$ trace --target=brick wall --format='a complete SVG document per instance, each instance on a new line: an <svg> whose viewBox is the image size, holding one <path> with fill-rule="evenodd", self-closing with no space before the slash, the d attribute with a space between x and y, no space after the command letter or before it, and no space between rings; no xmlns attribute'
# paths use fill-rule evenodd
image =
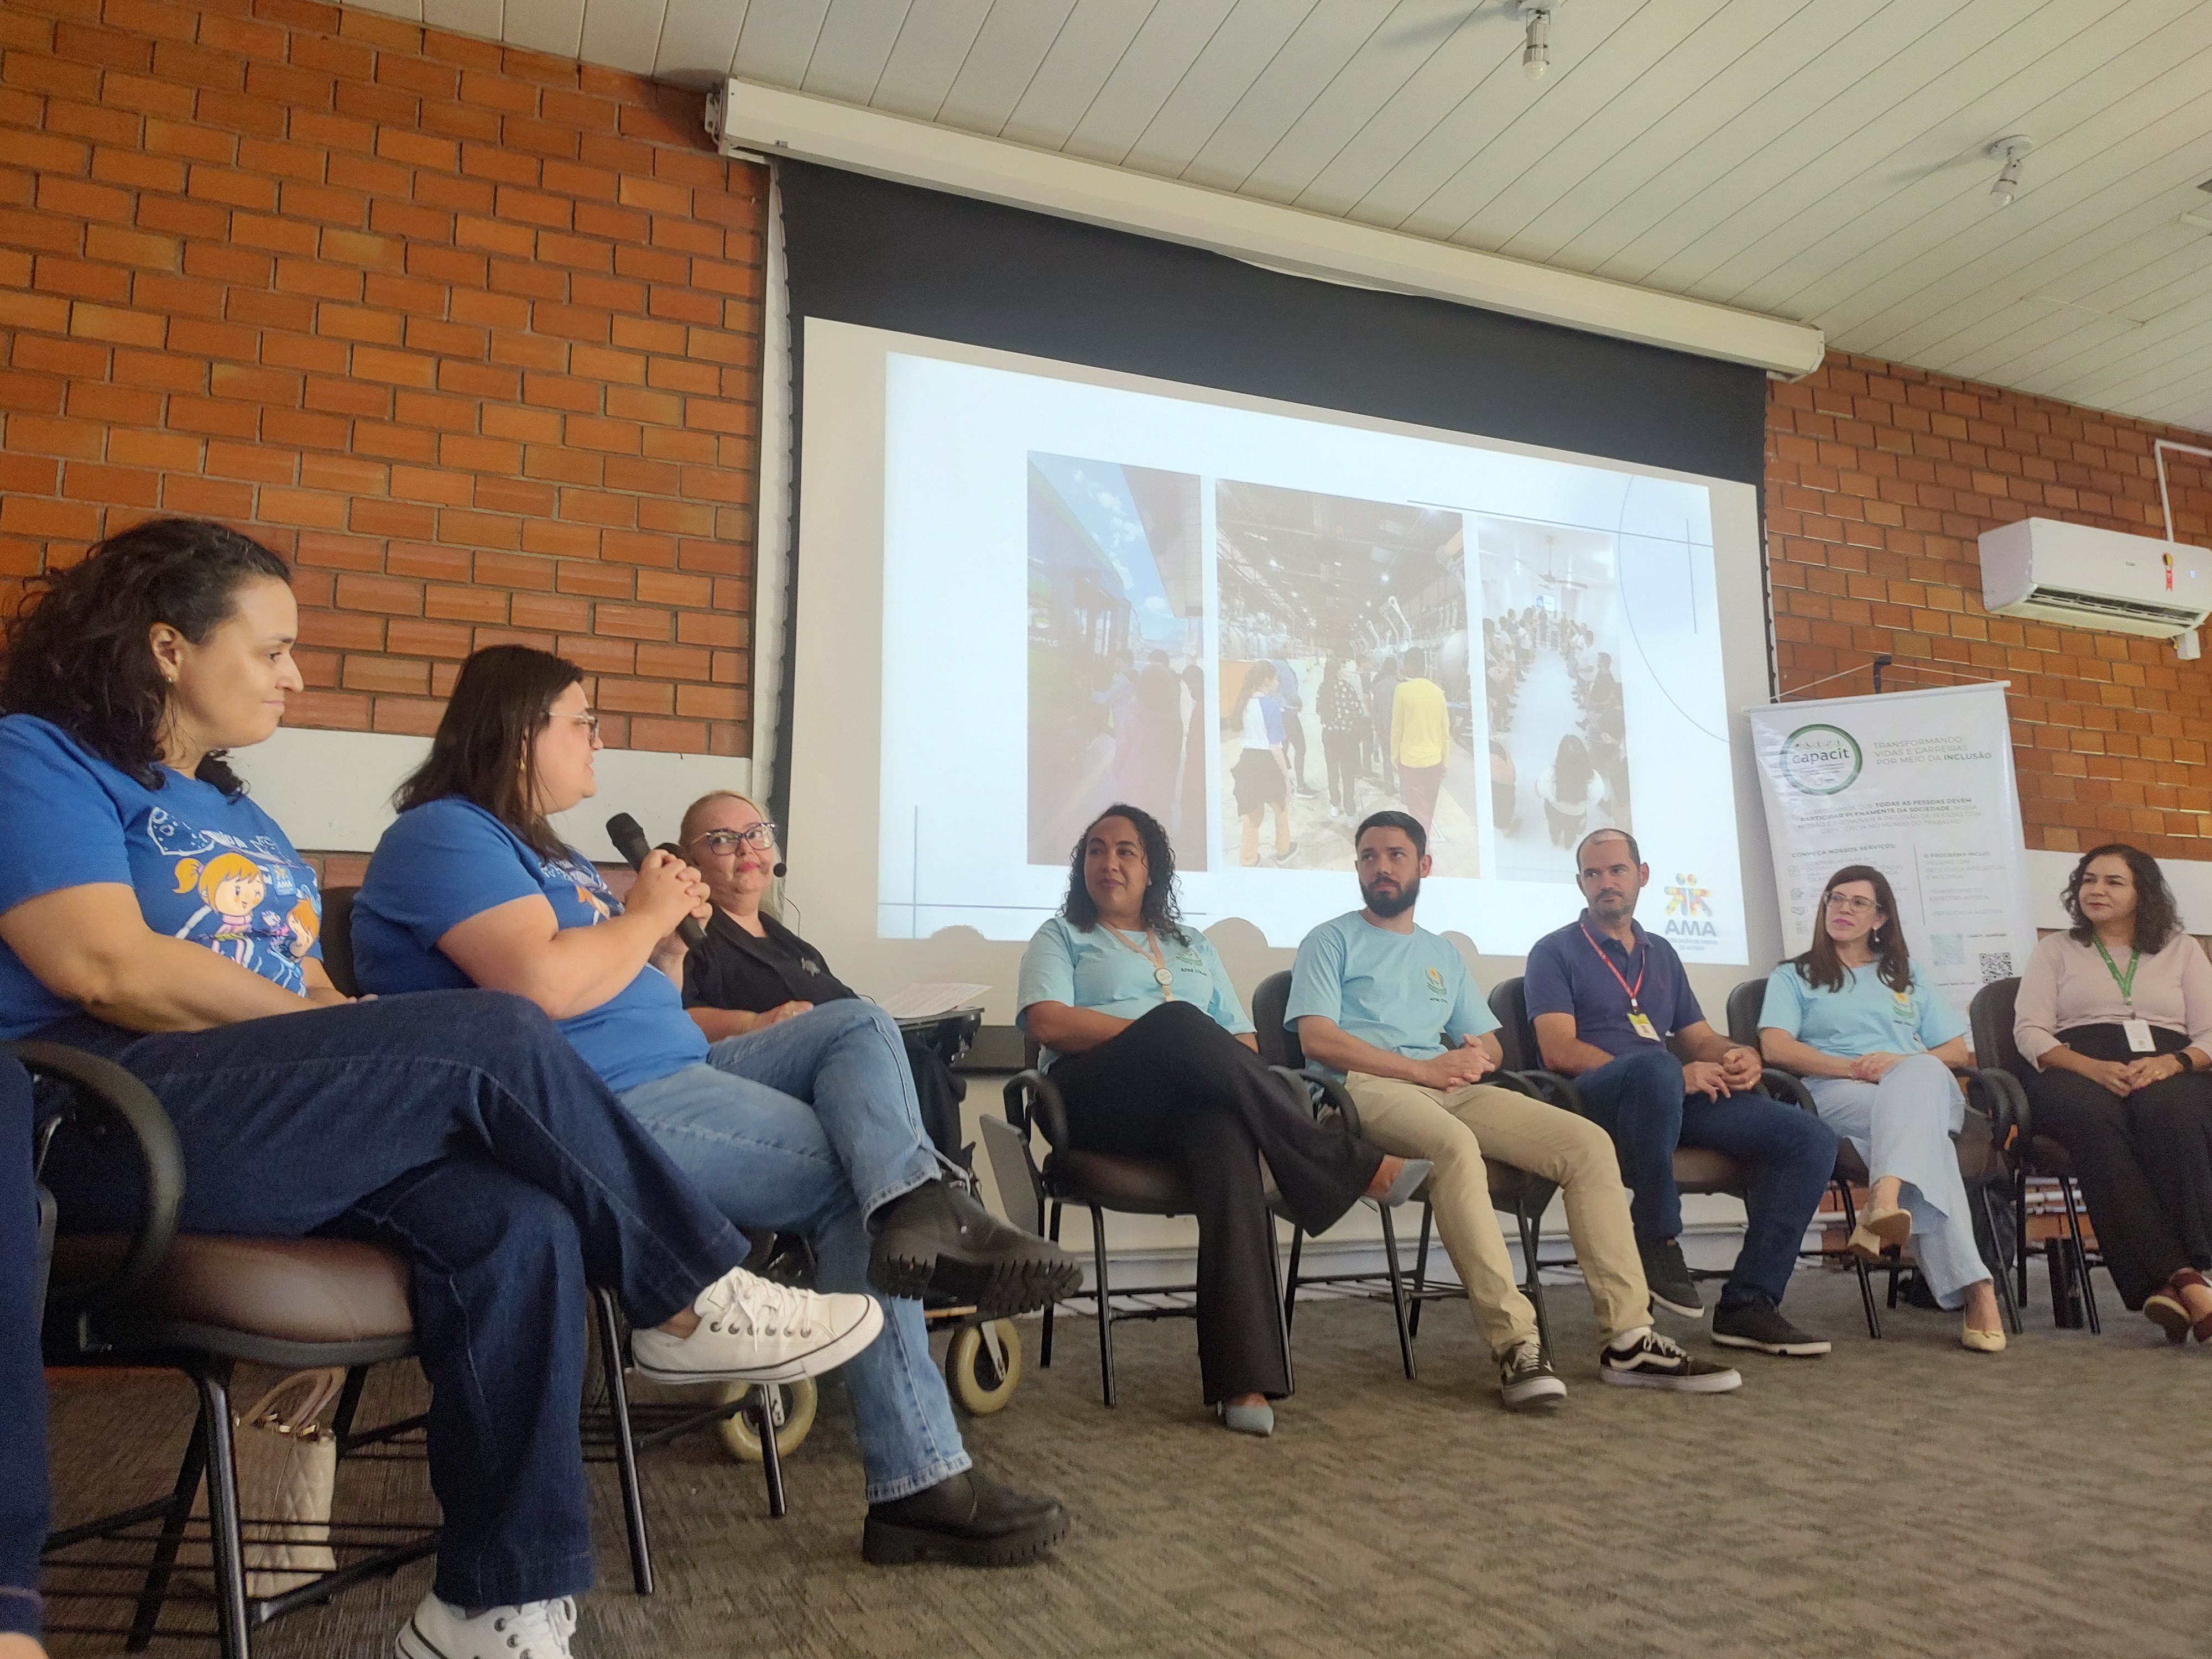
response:
<svg viewBox="0 0 2212 1659"><path fill-rule="evenodd" d="M483 644L514 640L562 651L586 668L611 744L684 752L749 753L749 655L765 175L710 153L695 96L623 76L307 0L7 0L0 8L0 607L11 608L25 579L155 513L203 514L247 527L297 562L307 695L294 701L294 725L426 732L462 657Z"/></svg>
<svg viewBox="0 0 2212 1659"><path fill-rule="evenodd" d="M1983 609L1977 537L1988 528L2037 515L2157 538L2165 534L2151 443L2159 436L2212 448L2212 438L1838 353L1804 382L1772 385L1769 398L1766 516L1780 686L1784 692L1891 652L1899 670L1885 686L1943 685L1960 678L2007 678L2025 830L2030 847L2067 853L2122 836L2162 857L2212 860L2212 659L2180 662L2168 642L1990 616ZM2212 546L2212 462L2168 453L2177 539ZM1865 693L1870 683L1863 672L1834 683L1833 695Z"/></svg>

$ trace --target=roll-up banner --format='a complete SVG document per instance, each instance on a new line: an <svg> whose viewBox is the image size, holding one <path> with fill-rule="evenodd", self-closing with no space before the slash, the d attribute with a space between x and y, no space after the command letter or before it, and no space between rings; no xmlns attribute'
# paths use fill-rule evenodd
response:
<svg viewBox="0 0 2212 1659"><path fill-rule="evenodd" d="M1793 957L1810 946L1826 881L1844 865L1866 864L1882 871L1893 887L1916 970L1943 992L1961 1016L1981 985L2019 974L2036 939L2027 894L2024 841L2002 682L1757 707L1747 709L1772 851L1784 953Z"/></svg>

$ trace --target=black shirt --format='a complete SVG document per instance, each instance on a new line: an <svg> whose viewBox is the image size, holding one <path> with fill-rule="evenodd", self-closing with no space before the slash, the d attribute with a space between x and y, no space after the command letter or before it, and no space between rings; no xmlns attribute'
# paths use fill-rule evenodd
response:
<svg viewBox="0 0 2212 1659"><path fill-rule="evenodd" d="M689 951L684 971L684 1005L761 1013L793 1000L818 1004L854 998L857 994L831 975L818 951L771 916L760 915L766 938L751 935L718 908L705 926L707 949Z"/></svg>

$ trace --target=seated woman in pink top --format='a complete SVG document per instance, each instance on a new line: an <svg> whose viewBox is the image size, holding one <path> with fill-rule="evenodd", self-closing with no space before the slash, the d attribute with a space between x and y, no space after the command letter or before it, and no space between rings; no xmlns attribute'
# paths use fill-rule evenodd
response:
<svg viewBox="0 0 2212 1659"><path fill-rule="evenodd" d="M2036 1131L2063 1143L2081 1178L2099 1246L2123 1299L2173 1335L2212 1340L2212 961L2181 927L2173 897L2155 861L2138 848L2111 843L2083 854L2069 877L2063 901L2075 926L2039 942L2021 975L2014 1039L2034 1072L2027 1080Z"/></svg>

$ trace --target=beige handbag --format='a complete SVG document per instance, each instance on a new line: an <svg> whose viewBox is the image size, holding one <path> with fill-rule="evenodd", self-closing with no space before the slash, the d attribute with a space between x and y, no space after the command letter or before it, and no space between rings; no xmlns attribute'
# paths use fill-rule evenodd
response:
<svg viewBox="0 0 2212 1659"><path fill-rule="evenodd" d="M338 1367L301 1370L278 1382L241 1418L234 1419L234 1443L240 1513L246 1522L242 1558L248 1597L274 1596L337 1569L329 1538L337 1459L336 1436L316 1421L342 1391L346 1372ZM205 1486L195 1503L195 1516L206 1514Z"/></svg>

